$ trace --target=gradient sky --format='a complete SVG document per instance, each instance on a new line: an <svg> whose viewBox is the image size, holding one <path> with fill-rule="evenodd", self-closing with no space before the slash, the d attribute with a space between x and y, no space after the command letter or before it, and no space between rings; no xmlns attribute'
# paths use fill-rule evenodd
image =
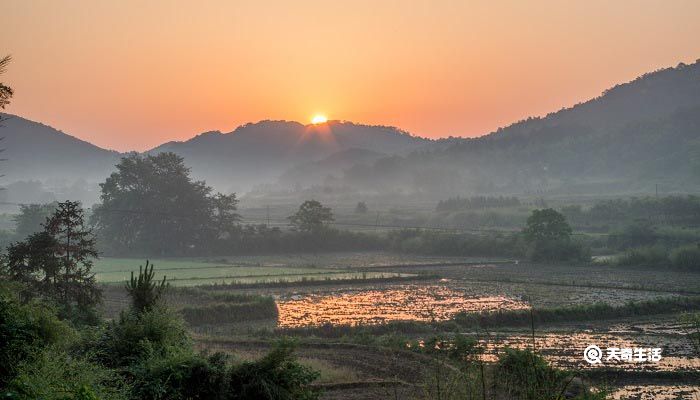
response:
<svg viewBox="0 0 700 400"><path fill-rule="evenodd" d="M7 111L50 125L101 146L119 150L143 150L169 140L184 140L206 130L229 131L243 123L265 119L284 119L308 122L314 114L369 124L395 125L420 136L477 136L531 115L541 115L595 96L616 83L628 81L645 72L700 59L700 1L492 1L297 1L109 1L0 0L3 21L0 27L0 54L13 54L14 60L3 79L15 89L16 96Z"/></svg>

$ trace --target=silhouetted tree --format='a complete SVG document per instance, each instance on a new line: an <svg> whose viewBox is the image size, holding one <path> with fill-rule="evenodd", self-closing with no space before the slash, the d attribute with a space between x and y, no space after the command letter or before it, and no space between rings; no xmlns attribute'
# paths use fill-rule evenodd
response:
<svg viewBox="0 0 700 400"><path fill-rule="evenodd" d="M10 100L14 93L12 88L6 85L2 82L0 82L0 109L4 109L7 104L9 104ZM11 56L8 55L0 59L0 75L4 74L6 70L7 66L11 60Z"/></svg>
<svg viewBox="0 0 700 400"><path fill-rule="evenodd" d="M133 154L123 158L117 166L117 170L101 185L101 203L95 206L92 220L103 243L113 252L167 255L179 255L189 253L202 253L211 248L213 242L234 231L239 217L236 213L237 200L235 195L211 194L212 190L202 181L193 181L182 157L172 153L161 153L156 155L142 155Z"/></svg>
<svg viewBox="0 0 700 400"><path fill-rule="evenodd" d="M358 202L355 208L355 213L360 214L364 214L368 212L368 208L366 204L367 203L360 201L362 202Z"/></svg>
<svg viewBox="0 0 700 400"><path fill-rule="evenodd" d="M67 318L86 318L94 311L94 307L100 300L101 294L92 271L93 261L98 255L91 230L85 227L83 211L79 202L66 201L59 203L53 215L46 220L43 231L29 236L26 240L8 246L4 269L9 278L24 283L26 287L25 297L48 297L61 306L61 316Z"/></svg>
<svg viewBox="0 0 700 400"><path fill-rule="evenodd" d="M319 202L315 200L307 200L300 206L298 211L293 215L289 217L289 219L295 228L302 232L311 233L319 232L327 223L334 221L334 217L330 208L324 206Z"/></svg>

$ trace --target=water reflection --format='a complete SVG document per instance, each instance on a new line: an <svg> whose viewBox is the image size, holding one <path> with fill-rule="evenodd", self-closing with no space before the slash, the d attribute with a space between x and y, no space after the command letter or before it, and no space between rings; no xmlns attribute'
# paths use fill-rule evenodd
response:
<svg viewBox="0 0 700 400"><path fill-rule="evenodd" d="M524 309L529 307L527 303L504 296L491 296L481 297L468 295L462 291L444 286L407 285L399 287L394 286L390 289L353 290L331 293L316 293L286 297L278 300L279 327L294 327L325 324L344 325L373 324L401 320L424 321L434 321L447 320L460 311L472 312L502 310Z"/></svg>

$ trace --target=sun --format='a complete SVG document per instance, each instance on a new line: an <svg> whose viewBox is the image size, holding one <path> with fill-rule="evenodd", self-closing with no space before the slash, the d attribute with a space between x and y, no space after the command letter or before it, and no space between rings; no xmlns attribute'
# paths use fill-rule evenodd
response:
<svg viewBox="0 0 700 400"><path fill-rule="evenodd" d="M317 114L311 119L311 123L314 124L322 124L327 122L327 117L324 115Z"/></svg>

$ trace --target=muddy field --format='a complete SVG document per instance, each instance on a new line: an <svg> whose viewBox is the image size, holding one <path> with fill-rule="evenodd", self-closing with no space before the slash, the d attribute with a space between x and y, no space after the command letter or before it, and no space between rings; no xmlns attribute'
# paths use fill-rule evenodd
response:
<svg viewBox="0 0 700 400"><path fill-rule="evenodd" d="M673 297L693 296L700 293L700 274L676 272L666 273L644 269L618 269L604 266L540 265L492 260L395 256L383 253L343 253L339 254L251 257L202 261L187 272L177 272L182 278L194 281L193 274L214 271L220 277L235 270L241 279L246 272L265 271L276 278L283 274L308 274L329 273L340 277L316 282L299 279L292 282L277 282L270 278L264 286L236 285L196 286L202 292L182 292L168 297L168 302L176 308L197 306L206 307L212 300L204 294L273 296L277 307L277 318L246 323L224 323L193 327L200 348L210 351L224 351L242 359L256 358L269 349L272 338L284 335L284 329L305 326L346 325L374 325L403 320L427 323L450 320L456 313L586 305L602 302L617 306L635 302ZM496 331L470 331L407 335L405 343L418 343L435 335L468 335L476 337L487 350L486 358L492 362L505 347L534 348L550 362L562 368L593 373L595 383L609 390L613 399L699 399L700 391L696 379L700 379L700 355L694 352L678 322L677 313L641 317L535 326L534 339L530 328L500 329ZM423 378L430 368L431 359L408 348L384 347L381 338L349 337L339 340L299 337L298 354L303 363L321 371L321 377L317 384L324 389L326 399L410 398L423 393ZM583 350L592 343L601 347L662 348L663 358L657 363L610 363L592 366L583 361ZM105 298L105 312L114 316L127 305L121 285L110 285ZM599 376L594 373L600 368L616 372ZM417 277L410 281L401 281L403 276ZM379 279L360 279L372 275Z"/></svg>

